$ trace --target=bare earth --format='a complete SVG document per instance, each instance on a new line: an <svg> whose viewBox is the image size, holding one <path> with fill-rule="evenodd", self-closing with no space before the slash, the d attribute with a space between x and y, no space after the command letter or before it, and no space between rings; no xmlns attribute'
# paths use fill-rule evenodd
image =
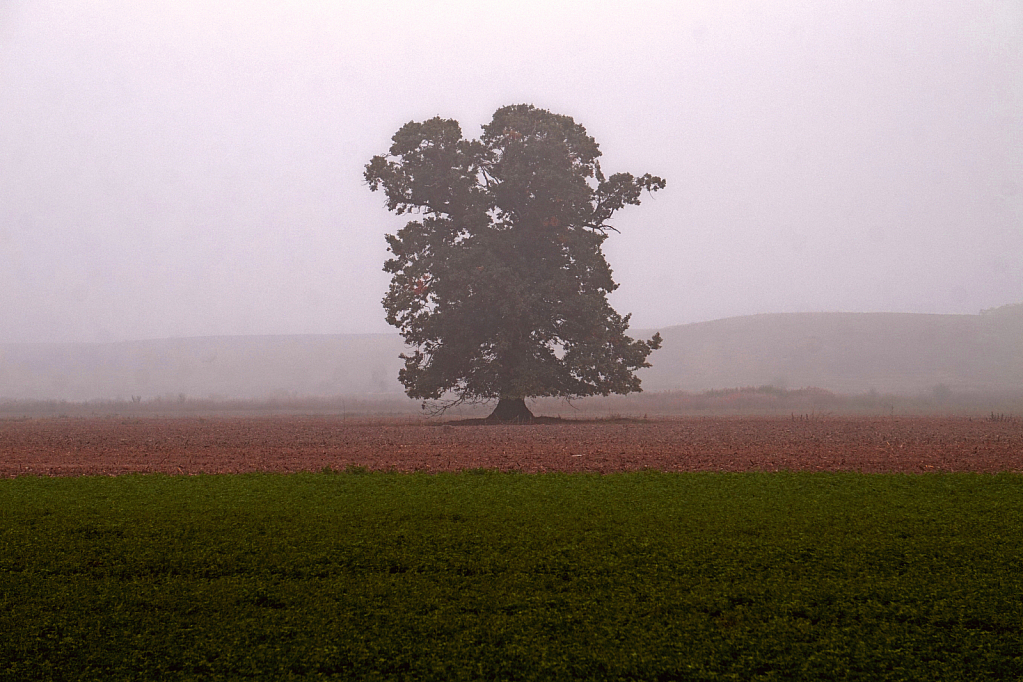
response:
<svg viewBox="0 0 1023 682"><path fill-rule="evenodd" d="M624 422L573 422L523 426L475 425L354 421L336 417L261 417L257 418L55 418L0 421L0 478L28 475L114 475L135 472L161 472L173 474L318 471L328 466L337 471L354 464L376 470L437 472L479 468L517 471L609 472L648 469L667 471L765 471L790 470L878 472L1023 472L1023 423L974 418L862 417L830 417L813 421L794 421L790 418L724 417Z"/></svg>

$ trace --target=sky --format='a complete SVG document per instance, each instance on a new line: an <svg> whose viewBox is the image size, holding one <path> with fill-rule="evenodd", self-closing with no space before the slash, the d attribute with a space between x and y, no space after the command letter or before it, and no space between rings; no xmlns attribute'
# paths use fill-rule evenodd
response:
<svg viewBox="0 0 1023 682"><path fill-rule="evenodd" d="M620 285L611 302L638 330L757 313L820 311L966 313L1023 301L1023 4L1015 0L862 0L730 2L290 2L161 0L0 0L0 342L88 342L224 335L363 333L388 331L380 301L388 284L384 235L404 225L362 179L363 168L410 119L455 118L471 138L501 105L527 103L575 118L599 142L605 172L653 173L666 179L668 188L621 212L604 250Z"/></svg>

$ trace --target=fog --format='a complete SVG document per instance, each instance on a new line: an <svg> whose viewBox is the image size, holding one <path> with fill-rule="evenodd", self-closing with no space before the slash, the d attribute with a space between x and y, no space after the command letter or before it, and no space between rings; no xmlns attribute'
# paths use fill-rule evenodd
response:
<svg viewBox="0 0 1023 682"><path fill-rule="evenodd" d="M657 3L397 3L0 0L0 343L105 341L221 335L364 333L388 331L380 302L386 287L384 234L403 225L361 179L364 165L403 123L439 115L457 119L471 138L501 105L525 102L575 117L602 146L604 170L656 174L668 179L667 189L622 212L605 250L621 286L612 303L645 329L754 313L815 311L969 313L1023 300L1023 5L1016 0Z"/></svg>

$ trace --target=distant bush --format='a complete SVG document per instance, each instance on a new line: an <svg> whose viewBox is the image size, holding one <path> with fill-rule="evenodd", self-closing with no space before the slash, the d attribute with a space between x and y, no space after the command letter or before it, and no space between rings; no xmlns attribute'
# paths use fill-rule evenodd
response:
<svg viewBox="0 0 1023 682"><path fill-rule="evenodd" d="M987 309L979 311L981 315L1018 316L1023 316L1023 303L1015 303Z"/></svg>

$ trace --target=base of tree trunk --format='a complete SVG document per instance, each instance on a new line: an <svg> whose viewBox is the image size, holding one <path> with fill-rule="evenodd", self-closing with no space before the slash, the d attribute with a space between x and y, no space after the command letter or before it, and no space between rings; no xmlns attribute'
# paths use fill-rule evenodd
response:
<svg viewBox="0 0 1023 682"><path fill-rule="evenodd" d="M528 423L534 421L534 416L525 404L525 400L521 398L516 399L506 398L501 398L494 410L487 418L488 421L493 421L505 423Z"/></svg>

